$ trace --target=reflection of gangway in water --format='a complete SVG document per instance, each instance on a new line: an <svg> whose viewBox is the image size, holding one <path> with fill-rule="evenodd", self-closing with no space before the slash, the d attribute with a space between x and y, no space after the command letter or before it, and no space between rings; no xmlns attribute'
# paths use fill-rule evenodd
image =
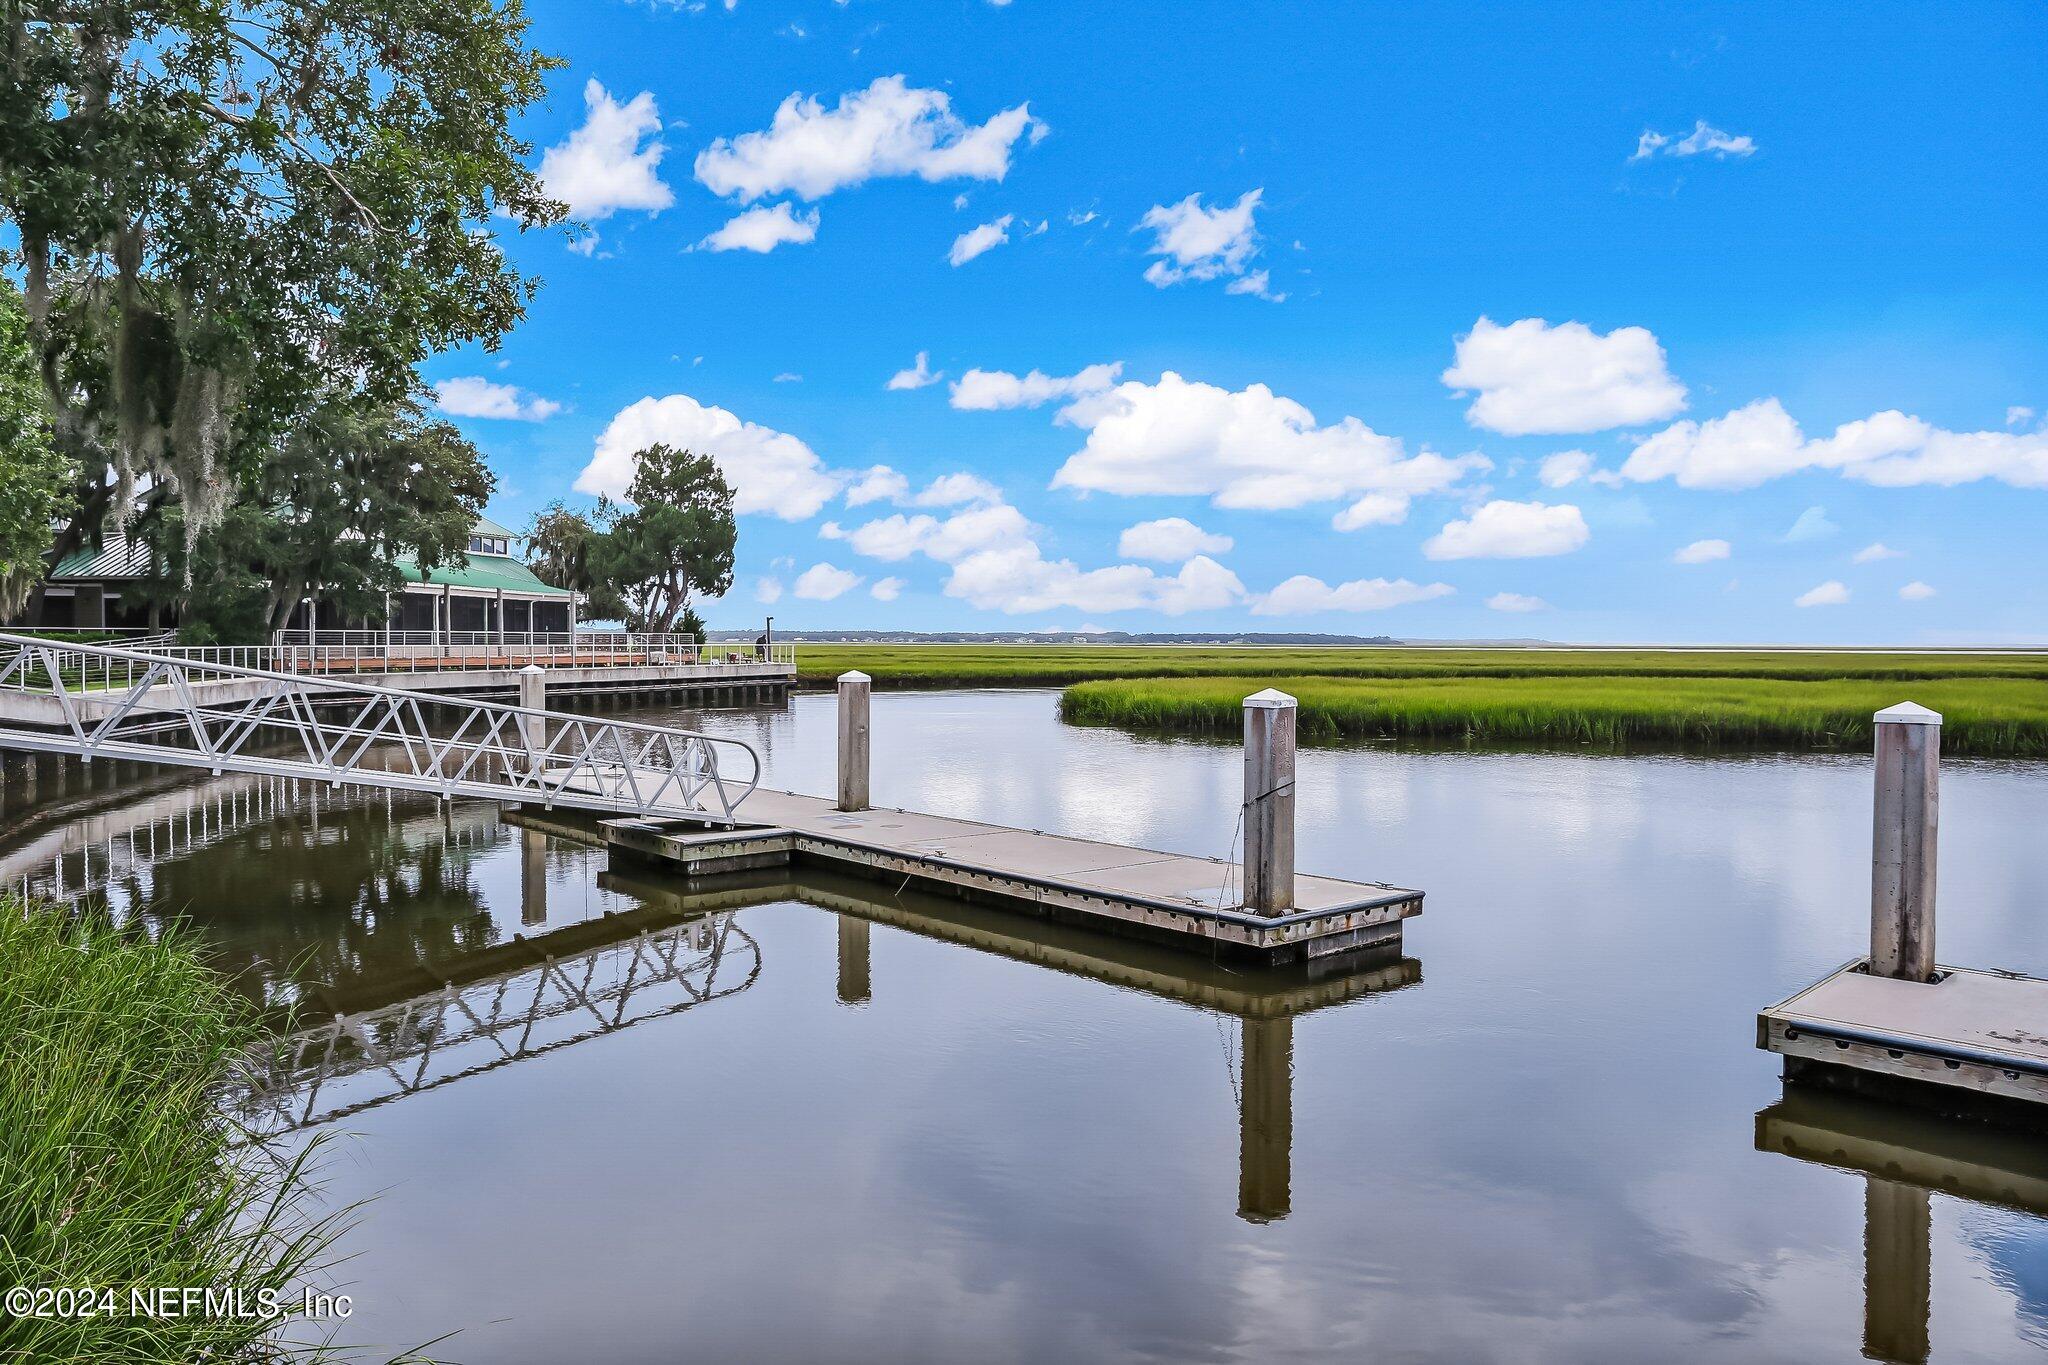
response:
<svg viewBox="0 0 2048 1365"><path fill-rule="evenodd" d="M1789 1084L1779 1102L1756 1115L1755 1148L1857 1172L1865 1175L1865 1314L1863 1352L1866 1358L1903 1365L1925 1365L1931 1350L1932 1245L1931 1194L1937 1192L2048 1218L2048 1148L2037 1137L1988 1125L1961 1124L1933 1115L1801 1084Z"/></svg>
<svg viewBox="0 0 2048 1365"><path fill-rule="evenodd" d="M329 1123L380 1105L734 994L753 984L761 969L759 944L726 914L698 912L681 921L672 911L640 911L585 921L530 939L521 934L431 973L423 968L334 997L310 990L308 1006L325 1004L333 1017L279 1037L255 1059L233 1103L242 1122L258 1137Z"/></svg>
<svg viewBox="0 0 2048 1365"><path fill-rule="evenodd" d="M1397 949L1250 972L1236 971L1165 947L1088 930L1033 920L916 891L893 894L865 879L811 868L794 877L786 870L769 870L694 880L683 890L674 882L614 870L600 875L600 885L672 909L732 908L796 901L838 912L838 999L857 1005L870 999L869 930L874 923L1152 995L1239 1022L1237 1056L1224 1044L1240 1118L1239 1215L1251 1222L1283 1219L1291 1210L1293 1023L1296 1016L1420 983L1420 964ZM535 817L513 813L513 822L536 823Z"/></svg>
<svg viewBox="0 0 2048 1365"><path fill-rule="evenodd" d="M143 797L69 818L0 852L0 887L33 899L61 901L97 897L118 883L144 878L160 864L212 847L281 818L306 819L317 835L323 815L361 808L363 793L334 790L328 783L256 774L235 774L195 781L188 778ZM456 843L487 838L496 825L496 809L479 803L445 806L435 818L436 828ZM384 791L388 810L395 793Z"/></svg>

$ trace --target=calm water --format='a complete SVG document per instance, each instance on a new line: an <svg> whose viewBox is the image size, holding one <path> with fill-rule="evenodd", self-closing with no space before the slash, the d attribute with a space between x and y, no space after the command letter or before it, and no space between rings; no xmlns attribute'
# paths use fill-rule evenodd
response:
<svg viewBox="0 0 2048 1365"><path fill-rule="evenodd" d="M1247 975L856 882L739 885L707 913L660 882L614 877L588 846L507 823L493 808L305 791L241 780L166 785L15 840L0 865L9 881L88 886L150 914L189 908L256 997L370 1018L361 1036L314 1028L276 1077L274 1119L328 1116L327 1194L338 1203L367 1199L340 1275L358 1306L342 1338L397 1349L460 1329L438 1352L468 1361L935 1360L1953 1361L2034 1359L2048 1342L2048 1222L1975 1193L2048 1203L2048 1162L2037 1148L1846 1104L1790 1103L1754 1036L1754 1012L1855 954L1866 929L1869 774L1866 760L1418 752L1375 747L1303 751L1300 767L1300 866L1426 889L1400 959L1336 978ZM1061 726L1047 691L877 695L876 799L1018 825L1220 855L1231 841L1240 772L1236 748ZM1943 960L2047 973L2048 767L1953 762L1944 774ZM834 738L830 698L802 696L785 709L662 713L756 742L775 785L827 791ZM1932 1194L1827 1163L1853 1148L1962 1192Z"/></svg>

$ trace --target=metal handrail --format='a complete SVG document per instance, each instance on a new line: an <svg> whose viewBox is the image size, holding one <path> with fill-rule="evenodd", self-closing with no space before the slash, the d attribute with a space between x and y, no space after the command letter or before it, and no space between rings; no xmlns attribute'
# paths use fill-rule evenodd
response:
<svg viewBox="0 0 2048 1365"><path fill-rule="evenodd" d="M543 667L683 667L739 670L768 664L795 668L795 644L781 642L768 647L702 644L694 636L619 632L512 632L500 639L476 631L436 637L426 632L368 632L319 632L313 645L293 642L306 632L278 632L270 645L179 646L172 636L119 644L120 648L170 656L201 663L329 677L371 677L402 673L509 670L533 664ZM89 664L82 655L76 663L104 688L132 683L132 676L118 668ZM350 640L329 641L346 633Z"/></svg>
<svg viewBox="0 0 2048 1365"><path fill-rule="evenodd" d="M0 720L0 747L246 772L257 772L464 796L650 815L681 814L728 824L762 777L760 754L745 741L675 728L322 678L316 690L307 676L108 646L59 645L0 632L0 691L50 698L49 726L35 728ZM191 747L146 742L132 732L144 718ZM721 750L745 754L750 770L743 782L720 771ZM95 666L107 677L118 663L127 685L92 688ZM444 734L427 722L430 709L456 717ZM347 713L338 723L316 708L338 706ZM273 740L286 752L266 752Z"/></svg>

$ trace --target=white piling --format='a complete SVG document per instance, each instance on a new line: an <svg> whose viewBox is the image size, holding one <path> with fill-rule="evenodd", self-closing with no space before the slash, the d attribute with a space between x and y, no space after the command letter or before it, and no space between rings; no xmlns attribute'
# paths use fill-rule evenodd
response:
<svg viewBox="0 0 2048 1365"><path fill-rule="evenodd" d="M1244 699L1243 850L1244 908L1262 915L1281 915L1293 908L1294 878L1294 828L1297 701L1293 696L1269 688Z"/></svg>
<svg viewBox="0 0 2048 1365"><path fill-rule="evenodd" d="M868 674L855 670L842 674L837 680L838 747L838 810L859 811L868 809L870 802L870 714L871 680Z"/></svg>
<svg viewBox="0 0 2048 1365"><path fill-rule="evenodd" d="M518 706L537 711L546 709L546 687L544 670L537 665L529 664L518 672ZM546 747L545 720L539 716L521 716L520 731L529 762L537 762Z"/></svg>
<svg viewBox="0 0 2048 1365"><path fill-rule="evenodd" d="M1920 982L1931 981L1935 970L1935 923L1941 715L1909 701L1875 713L1875 788L1872 865L1871 972L1875 975Z"/></svg>

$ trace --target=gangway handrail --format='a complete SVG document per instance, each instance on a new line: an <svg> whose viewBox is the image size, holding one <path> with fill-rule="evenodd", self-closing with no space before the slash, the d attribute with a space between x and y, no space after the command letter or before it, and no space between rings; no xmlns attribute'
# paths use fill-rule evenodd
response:
<svg viewBox="0 0 2048 1365"><path fill-rule="evenodd" d="M735 823L735 809L758 785L763 769L758 751L743 740L670 727L523 707L515 704L187 659L171 654L110 646L52 642L0 631L0 691L53 697L57 710L48 729L27 729L0 719L0 747L247 772L260 772L437 793L651 815L665 813ZM133 683L97 690L66 685L65 657L141 665ZM138 713L164 713L194 741L190 749L124 739L121 726ZM281 730L298 740L304 759L254 752L252 738ZM745 753L751 769L743 782L720 772L719 746ZM362 767L380 740L411 768ZM438 708L462 715L451 734L435 734L423 708ZM202 694L222 681L250 684L243 694L211 703ZM360 703L342 725L321 720L314 707ZM90 718L81 702L104 703L105 714ZM143 705L161 687L163 698Z"/></svg>

